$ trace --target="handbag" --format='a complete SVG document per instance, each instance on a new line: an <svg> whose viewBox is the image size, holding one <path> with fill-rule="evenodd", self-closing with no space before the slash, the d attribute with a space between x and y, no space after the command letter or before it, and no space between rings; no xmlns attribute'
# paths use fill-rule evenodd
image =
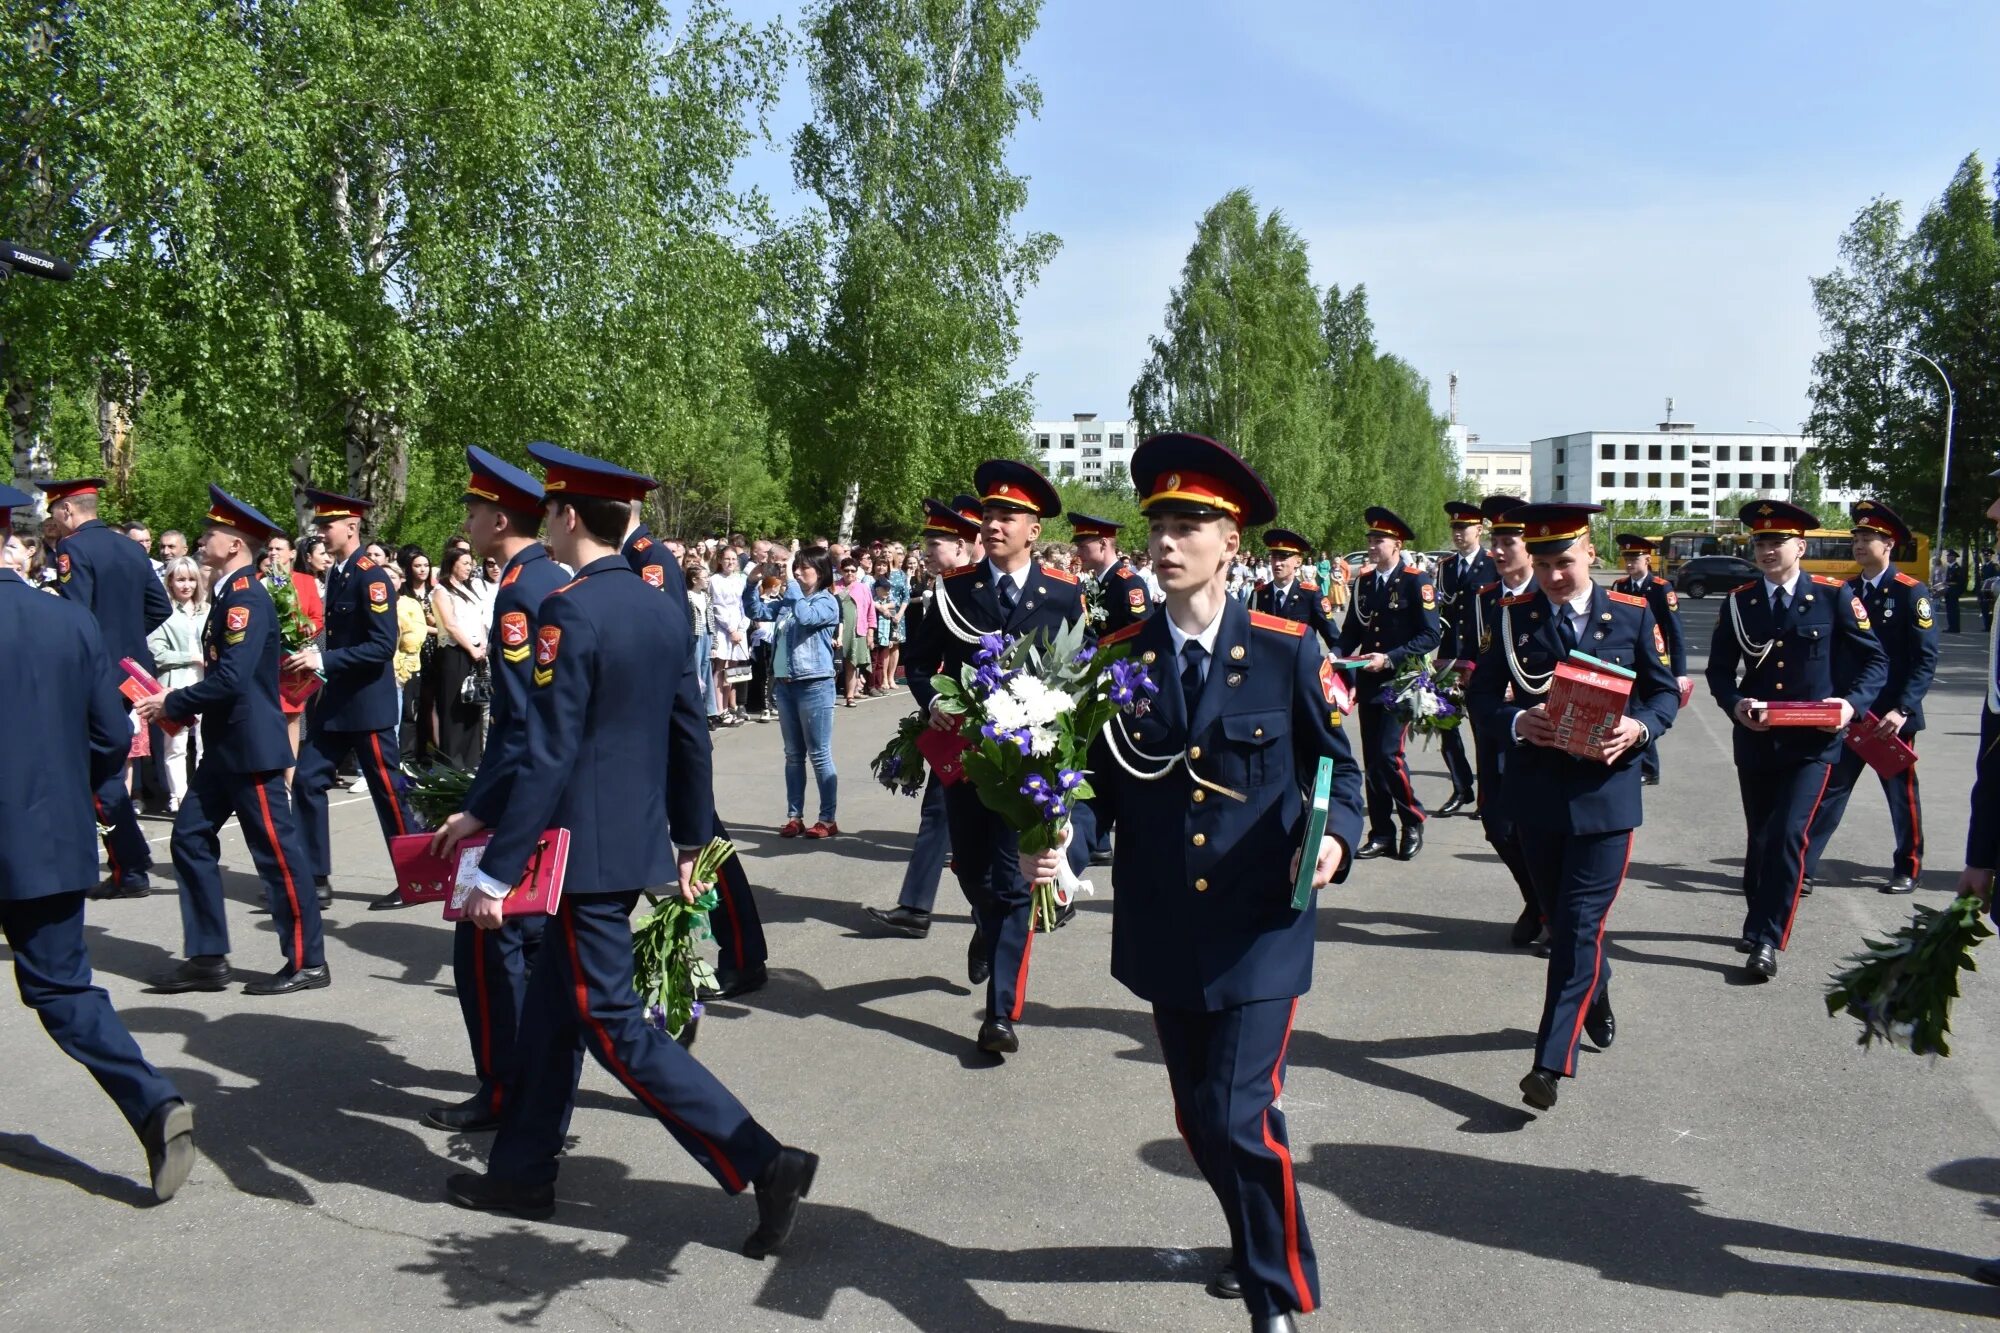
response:
<svg viewBox="0 0 2000 1333"><path fill-rule="evenodd" d="M466 676L461 685L459 694L461 702L484 705L490 703L493 695L490 667L488 661L482 660L476 664L474 671Z"/></svg>

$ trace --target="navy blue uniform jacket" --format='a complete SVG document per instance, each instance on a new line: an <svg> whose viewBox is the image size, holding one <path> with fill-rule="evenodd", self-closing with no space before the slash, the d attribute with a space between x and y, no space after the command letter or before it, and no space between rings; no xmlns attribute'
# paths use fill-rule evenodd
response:
<svg viewBox="0 0 2000 1333"><path fill-rule="evenodd" d="M1670 668L1677 677L1688 674L1684 628L1678 616L1678 597L1671 583L1661 575L1649 573L1644 579L1636 581L1629 578L1617 579L1612 586L1614 591L1643 597L1649 605L1667 643L1670 659Z"/></svg>
<svg viewBox="0 0 2000 1333"><path fill-rule="evenodd" d="M164 715L182 723L200 716L201 762L231 773L246 774L284 770L294 762L279 693L281 638L274 604L263 582L246 566L230 572L218 585L202 633L204 676L196 683L169 693L163 705Z"/></svg>
<svg viewBox="0 0 2000 1333"><path fill-rule="evenodd" d="M1304 994L1312 982L1315 904L1294 912L1289 867L1304 838L1309 784L1323 755L1335 762L1327 831L1348 850L1336 880L1346 878L1362 827L1361 774L1329 702L1332 666L1303 625L1253 612L1227 598L1206 682L1190 716L1183 699L1171 632L1164 613L1126 631L1134 659L1145 663L1160 688L1141 717L1117 717L1092 746L1091 774L1101 830L1116 827L1112 972L1132 993L1156 1005L1200 1012Z"/></svg>
<svg viewBox="0 0 2000 1333"><path fill-rule="evenodd" d="M145 637L171 615L171 603L143 548L129 538L93 519L56 545L58 589L64 597L87 608L97 620L107 656L114 669L121 659L130 658L152 671L156 665Z"/></svg>
<svg viewBox="0 0 2000 1333"><path fill-rule="evenodd" d="M1887 657L1887 678L1872 707L1877 716L1899 710L1905 714L1909 733L1924 729L1923 701L1933 681L1939 654L1939 635L1927 586L1911 576L1895 570L1878 588L1857 577L1846 584L1850 594L1860 598Z"/></svg>
<svg viewBox="0 0 2000 1333"><path fill-rule="evenodd" d="M508 883L517 882L543 830L564 827L571 835L565 894L614 894L669 885L676 880L675 846L702 846L713 833L711 760L706 723L687 672L661 672L661 663L686 663L690 652L688 622L632 569L624 555L612 554L586 564L575 579L543 598L533 648L526 754L481 862L484 872Z"/></svg>
<svg viewBox="0 0 2000 1333"><path fill-rule="evenodd" d="M338 565L329 571L325 596L325 646L321 654L325 684L314 703L313 725L322 732L372 732L393 729L399 725L398 696L391 664L398 637L395 590L387 570L362 555L354 555L344 569Z"/></svg>
<svg viewBox="0 0 2000 1333"><path fill-rule="evenodd" d="M1475 627L1477 604L1481 590L1498 582L1497 566L1488 552L1482 548L1474 553L1469 574L1461 575L1458 553L1445 557L1438 576L1437 590L1440 614L1440 658L1444 660L1476 659L1482 650Z"/></svg>
<svg viewBox="0 0 2000 1333"><path fill-rule="evenodd" d="M527 749L527 724L534 667L532 660L540 606L545 596L568 581L568 576L539 543L531 544L511 558L501 575L493 610L493 621L487 641L493 686L486 745L465 800L465 811L489 826L500 816Z"/></svg>
<svg viewBox="0 0 2000 1333"><path fill-rule="evenodd" d="M1107 612L1104 621L1096 627L1099 634L1109 634L1145 619L1154 610L1149 588L1125 557L1121 556L1109 569L1095 577L1102 590L1102 604Z"/></svg>
<svg viewBox="0 0 2000 1333"><path fill-rule="evenodd" d="M913 630L904 654L912 697L926 711L935 695L931 680L939 672L955 678L977 652L979 635L993 633L1018 637L1033 634L1049 640L1084 613L1081 586L1072 574L1031 563L1023 576L1023 587L1011 616L1003 617L992 582L995 576L991 560L985 560L945 574L934 582L931 609Z"/></svg>
<svg viewBox="0 0 2000 1333"><path fill-rule="evenodd" d="M1499 755L1506 778L1498 793L1502 813L1519 827L1566 834L1600 834L1638 828L1642 822L1642 792L1638 762L1644 744L1634 744L1610 766L1554 748L1520 743L1512 735L1518 713L1544 701L1552 671L1567 654L1558 636L1556 612L1546 594L1539 589L1502 602L1487 651L1479 658L1467 691L1467 709L1477 730L1480 749ZM1594 587L1578 651L1637 673L1625 714L1643 724L1655 741L1670 728L1678 712L1679 688L1657 622L1643 599Z"/></svg>
<svg viewBox="0 0 2000 1333"><path fill-rule="evenodd" d="M1761 733L1733 723L1736 702L1745 697L1774 702L1846 698L1857 718L1872 707L1887 678L1887 658L1873 632L1863 604L1838 579L1800 574L1782 625L1777 624L1761 577L1734 590L1725 602L1714 636L1706 678L1715 700L1732 717L1735 762L1739 768L1773 769L1811 761L1832 762L1844 744L1838 734L1814 728L1774 728Z"/></svg>
<svg viewBox="0 0 2000 1333"><path fill-rule="evenodd" d="M98 882L98 853L92 792L124 767L131 734L98 625L82 606L69 604L28 585L13 570L0 568L0 698L7 701L10 758L0 765L0 900L12 902L87 890Z"/></svg>
<svg viewBox="0 0 2000 1333"><path fill-rule="evenodd" d="M1338 633L1332 621L1332 607L1330 599L1316 586L1296 579L1282 597L1278 596L1276 583L1261 583L1253 590L1251 606L1254 610L1305 624L1317 634L1330 650L1337 646Z"/></svg>
<svg viewBox="0 0 2000 1333"><path fill-rule="evenodd" d="M1434 651L1442 639L1434 585L1422 571L1406 566L1391 575L1387 590L1378 590L1376 572L1372 566L1354 580L1350 608L1339 639L1340 653L1348 658L1381 651L1389 660L1389 673L1361 672L1365 682L1357 692L1365 701L1375 694L1382 680L1399 668L1408 657Z"/></svg>

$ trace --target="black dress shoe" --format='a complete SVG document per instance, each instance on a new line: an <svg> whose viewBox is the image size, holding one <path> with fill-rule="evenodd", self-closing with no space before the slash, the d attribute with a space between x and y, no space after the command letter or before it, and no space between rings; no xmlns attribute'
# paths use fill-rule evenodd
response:
<svg viewBox="0 0 2000 1333"><path fill-rule="evenodd" d="M187 1179L195 1158L192 1134L192 1109L181 1099L172 1099L154 1110L141 1131L140 1138L147 1154L152 1189L157 1201L164 1202L171 1199Z"/></svg>
<svg viewBox="0 0 2000 1333"><path fill-rule="evenodd" d="M1754 939L1746 934L1736 942L1735 948L1737 952L1747 954L1753 953L1757 947Z"/></svg>
<svg viewBox="0 0 2000 1333"><path fill-rule="evenodd" d="M243 990L246 995L263 996L280 996L302 991L330 987L330 970L324 963L318 966L300 969L285 968L267 977L248 983Z"/></svg>
<svg viewBox="0 0 2000 1333"><path fill-rule="evenodd" d="M454 1106L429 1108L423 1115L423 1122L431 1127L453 1132L483 1132L497 1129L501 1118L491 1110L483 1099L476 1096Z"/></svg>
<svg viewBox="0 0 2000 1333"><path fill-rule="evenodd" d="M967 973L969 982L974 985L985 984L991 975L991 963L986 953L982 934L975 927L967 954Z"/></svg>
<svg viewBox="0 0 2000 1333"><path fill-rule="evenodd" d="M883 909L871 906L865 908L867 915L888 933L912 939L926 938L930 928L930 913L899 905L890 909Z"/></svg>
<svg viewBox="0 0 2000 1333"><path fill-rule="evenodd" d="M1642 786L1656 786L1660 784L1660 780L1659 776L1642 774L1640 781Z"/></svg>
<svg viewBox="0 0 2000 1333"><path fill-rule="evenodd" d="M1546 959L1552 957L1552 935L1545 923L1540 930L1533 944L1532 952L1536 957Z"/></svg>
<svg viewBox="0 0 2000 1333"><path fill-rule="evenodd" d="M98 885L86 893L90 900L108 900L146 898L150 892L150 878L146 872L136 872L119 877L108 876Z"/></svg>
<svg viewBox="0 0 2000 1333"><path fill-rule="evenodd" d="M1422 848L1424 837L1422 824L1410 824L1402 829L1399 845L1396 854L1397 858L1404 861L1412 861Z"/></svg>
<svg viewBox="0 0 2000 1333"><path fill-rule="evenodd" d="M315 879L315 895L319 909L323 912L331 908L333 899L330 883L325 877Z"/></svg>
<svg viewBox="0 0 2000 1333"><path fill-rule="evenodd" d="M1912 876L1894 876L1881 892L1888 894L1900 895L1912 893L1916 887Z"/></svg>
<svg viewBox="0 0 2000 1333"><path fill-rule="evenodd" d="M1533 944L1540 935L1542 925L1539 913L1531 908L1525 908L1510 931L1510 943L1517 948L1526 948Z"/></svg>
<svg viewBox="0 0 2000 1333"><path fill-rule="evenodd" d="M1059 908L1053 924L1050 928L1051 931L1059 930L1071 922L1076 915L1077 909L1074 901Z"/></svg>
<svg viewBox="0 0 2000 1333"><path fill-rule="evenodd" d="M226 989L231 979L232 971L226 956L196 956L183 961L170 972L157 976L150 984L150 990L165 993L179 993L195 991L220 991Z"/></svg>
<svg viewBox="0 0 2000 1333"><path fill-rule="evenodd" d="M2000 1259L1986 1261L1978 1265L1973 1271L1972 1276L1978 1281L1992 1285L2000 1285Z"/></svg>
<svg viewBox="0 0 2000 1333"><path fill-rule="evenodd" d="M1455 792L1454 795L1441 805L1435 812L1438 817L1449 817L1472 804L1472 799L1467 795Z"/></svg>
<svg viewBox="0 0 2000 1333"><path fill-rule="evenodd" d="M404 900L399 889L392 888L369 903L368 911L383 911L400 909L409 905Z"/></svg>
<svg viewBox="0 0 2000 1333"><path fill-rule="evenodd" d="M1611 1006L1607 990L1600 990L1594 1001L1586 1013L1584 1021L1585 1031L1594 1045L1601 1051L1606 1050L1613 1044L1616 1034L1616 1021Z"/></svg>
<svg viewBox="0 0 2000 1333"><path fill-rule="evenodd" d="M449 1177L446 1183L446 1197L451 1204L470 1210L504 1213L532 1220L547 1219L554 1211L553 1185L536 1186L510 1183L475 1173L458 1173Z"/></svg>
<svg viewBox="0 0 2000 1333"><path fill-rule="evenodd" d="M1557 1085L1560 1077L1557 1073L1536 1066L1520 1083L1524 1103L1537 1110L1545 1111L1550 1109L1557 1103L1558 1097Z"/></svg>
<svg viewBox="0 0 2000 1333"><path fill-rule="evenodd" d="M1213 1274L1206 1287L1208 1294L1219 1299L1232 1300L1239 1300L1243 1298L1239 1273L1233 1261L1223 1265Z"/></svg>
<svg viewBox="0 0 2000 1333"><path fill-rule="evenodd" d="M700 994L703 999L729 998L753 992L765 986L768 981L768 970L766 964L759 962L740 969L722 968L715 969L715 986L701 988Z"/></svg>
<svg viewBox="0 0 2000 1333"><path fill-rule="evenodd" d="M1806 897L1812 896L1815 886L1814 879L1807 877L1802 879L1800 886L1800 897Z"/></svg>
<svg viewBox="0 0 2000 1333"><path fill-rule="evenodd" d="M1776 977L1778 969L1776 951L1771 945L1760 945L1751 954L1746 964L1746 973L1752 980L1765 980Z"/></svg>
<svg viewBox="0 0 2000 1333"><path fill-rule="evenodd" d="M1396 846L1392 840L1375 836L1371 834L1355 853L1356 859L1371 859L1393 854Z"/></svg>
<svg viewBox="0 0 2000 1333"><path fill-rule="evenodd" d="M1279 1312L1271 1315L1253 1315L1251 1325L1252 1333L1297 1333L1297 1326L1290 1312Z"/></svg>
<svg viewBox="0 0 2000 1333"><path fill-rule="evenodd" d="M743 1243L742 1254L759 1259L778 1252L792 1232L800 1202L809 1195L819 1164L818 1155L800 1149L784 1147L753 1183L759 1219L757 1227Z"/></svg>
<svg viewBox="0 0 2000 1333"><path fill-rule="evenodd" d="M1009 1054L1019 1051L1019 1041L1010 1021L1004 1018L992 1017L983 1022L978 1034L977 1043L982 1051L995 1054Z"/></svg>
<svg viewBox="0 0 2000 1333"><path fill-rule="evenodd" d="M1094 866L1108 866L1112 864L1113 858L1112 850L1109 846L1093 851L1089 859L1089 865Z"/></svg>

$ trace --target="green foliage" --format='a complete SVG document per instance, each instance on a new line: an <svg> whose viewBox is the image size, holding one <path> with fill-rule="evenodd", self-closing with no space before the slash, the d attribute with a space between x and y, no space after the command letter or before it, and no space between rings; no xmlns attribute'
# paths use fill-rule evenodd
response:
<svg viewBox="0 0 2000 1333"><path fill-rule="evenodd" d="M1830 1017L1846 1012L1863 1024L1858 1043L1866 1048L1878 1041L1919 1054L1949 1055L1950 1003L1959 996L1959 974L1978 970L1971 950L1994 932L1987 922L1985 905L1975 896L1965 894L1943 909L1916 906L1912 920L1886 940L1864 939L1862 951L1847 958L1849 966L1830 977L1824 1000Z"/></svg>

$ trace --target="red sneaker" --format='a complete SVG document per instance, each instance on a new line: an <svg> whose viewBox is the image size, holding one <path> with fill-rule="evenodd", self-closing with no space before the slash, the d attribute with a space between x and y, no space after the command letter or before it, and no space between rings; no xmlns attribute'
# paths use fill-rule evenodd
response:
<svg viewBox="0 0 2000 1333"><path fill-rule="evenodd" d="M825 839L835 836L840 832L836 823L830 823L826 821L819 821L804 832L804 836L810 839Z"/></svg>
<svg viewBox="0 0 2000 1333"><path fill-rule="evenodd" d="M786 838L792 838L800 836L806 832L805 827L800 819L794 818L787 821L779 830L779 836Z"/></svg>

